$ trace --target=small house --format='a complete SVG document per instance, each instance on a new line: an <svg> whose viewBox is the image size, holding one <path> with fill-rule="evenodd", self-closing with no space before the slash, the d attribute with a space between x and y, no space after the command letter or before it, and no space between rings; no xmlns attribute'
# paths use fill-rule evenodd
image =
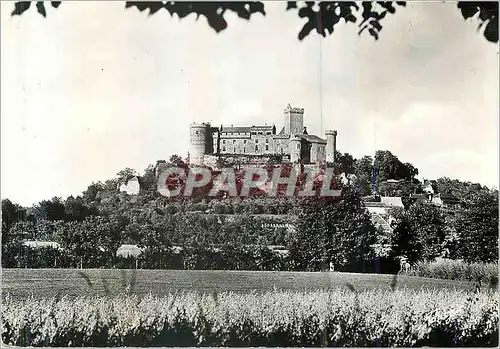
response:
<svg viewBox="0 0 500 349"><path fill-rule="evenodd" d="M381 196L380 199L382 204L387 207L399 207L404 208L404 206L401 197L393 197Z"/></svg>
<svg viewBox="0 0 500 349"><path fill-rule="evenodd" d="M460 201L458 198L451 194L443 194L439 193L439 194L434 195L432 199L432 203L441 207L454 209L460 207Z"/></svg>
<svg viewBox="0 0 500 349"><path fill-rule="evenodd" d="M138 176L131 176L121 180L118 184L118 188L120 192L125 192L129 195L135 195L139 194L140 188L140 180Z"/></svg>

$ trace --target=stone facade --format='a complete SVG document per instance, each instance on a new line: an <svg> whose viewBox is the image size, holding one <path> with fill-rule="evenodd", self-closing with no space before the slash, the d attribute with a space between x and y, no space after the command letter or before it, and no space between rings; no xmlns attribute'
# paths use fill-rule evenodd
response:
<svg viewBox="0 0 500 349"><path fill-rule="evenodd" d="M315 135L309 135L303 123L304 119L304 108L292 108L289 104L284 111L284 125L279 133L274 125L228 126L212 127L209 123L193 124L190 128L190 163L194 165L201 165L206 163L207 157L214 156L241 156L246 157L272 155L281 155L285 160L307 164L316 164L324 162L334 162L334 156L336 148L336 139L337 131L325 131L326 140Z"/></svg>

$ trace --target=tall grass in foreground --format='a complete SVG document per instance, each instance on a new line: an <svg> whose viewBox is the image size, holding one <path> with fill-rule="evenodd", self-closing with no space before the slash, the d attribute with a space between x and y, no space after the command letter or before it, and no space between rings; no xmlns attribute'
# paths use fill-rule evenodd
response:
<svg viewBox="0 0 500 349"><path fill-rule="evenodd" d="M468 263L461 261L446 259L435 261L436 262L426 262L418 264L406 274L410 275L424 277L446 279L469 281L480 282L484 285L498 285L498 263Z"/></svg>
<svg viewBox="0 0 500 349"><path fill-rule="evenodd" d="M461 291L415 291L402 290L393 292L373 291L358 293L340 290L331 291L297 292L274 291L263 295L226 293L216 294L182 293L156 297L119 296L115 298L95 297L20 300L4 299L2 319L2 342L11 345L52 346L323 346L421 346L425 345L454 346L492 346L498 344L498 292L489 290L476 293Z"/></svg>

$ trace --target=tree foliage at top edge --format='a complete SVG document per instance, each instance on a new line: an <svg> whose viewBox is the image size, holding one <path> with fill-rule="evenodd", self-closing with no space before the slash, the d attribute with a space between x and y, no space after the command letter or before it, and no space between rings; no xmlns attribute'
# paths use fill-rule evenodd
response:
<svg viewBox="0 0 500 349"><path fill-rule="evenodd" d="M406 6L406 2L319 2L300 2L288 1L286 5L286 11L297 11L298 17L308 19L297 36L301 41L313 31L323 36L333 33L336 25L341 22L357 24L360 34L366 31L378 41L380 32L383 28L381 21L389 14L395 14L397 6ZM256 13L266 15L263 2L189 2L167 1L148 2L126 1L125 8L135 7L142 12L147 11L150 16L163 9L169 12L170 16L177 15L180 19L194 13L198 17L203 16L207 19L209 26L218 33L226 29L228 24L224 16L228 11L236 13L239 17L248 20ZM498 43L498 2L458 2L457 6L465 20L478 15L479 22L478 31L484 28L483 35L490 42ZM31 1L21 1L15 3L12 15L21 15L31 7ZM36 1L37 12L43 16L47 17L45 5L50 2ZM50 1L52 8L58 8L61 3L60 1Z"/></svg>

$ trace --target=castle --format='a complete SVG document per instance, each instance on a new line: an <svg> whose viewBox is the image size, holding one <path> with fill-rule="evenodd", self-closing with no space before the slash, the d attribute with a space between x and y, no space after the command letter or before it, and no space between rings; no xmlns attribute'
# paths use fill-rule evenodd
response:
<svg viewBox="0 0 500 349"><path fill-rule="evenodd" d="M289 103L284 112L284 126L278 134L274 125L254 126L227 126L213 127L208 123L194 124L190 125L190 148L189 163L195 165L203 165L205 156L237 157L251 157L271 155L281 155L284 161L297 162L305 164L334 163L335 158L337 130L329 130L325 131L326 140L315 135L309 135L304 124L304 108L292 108Z"/></svg>

